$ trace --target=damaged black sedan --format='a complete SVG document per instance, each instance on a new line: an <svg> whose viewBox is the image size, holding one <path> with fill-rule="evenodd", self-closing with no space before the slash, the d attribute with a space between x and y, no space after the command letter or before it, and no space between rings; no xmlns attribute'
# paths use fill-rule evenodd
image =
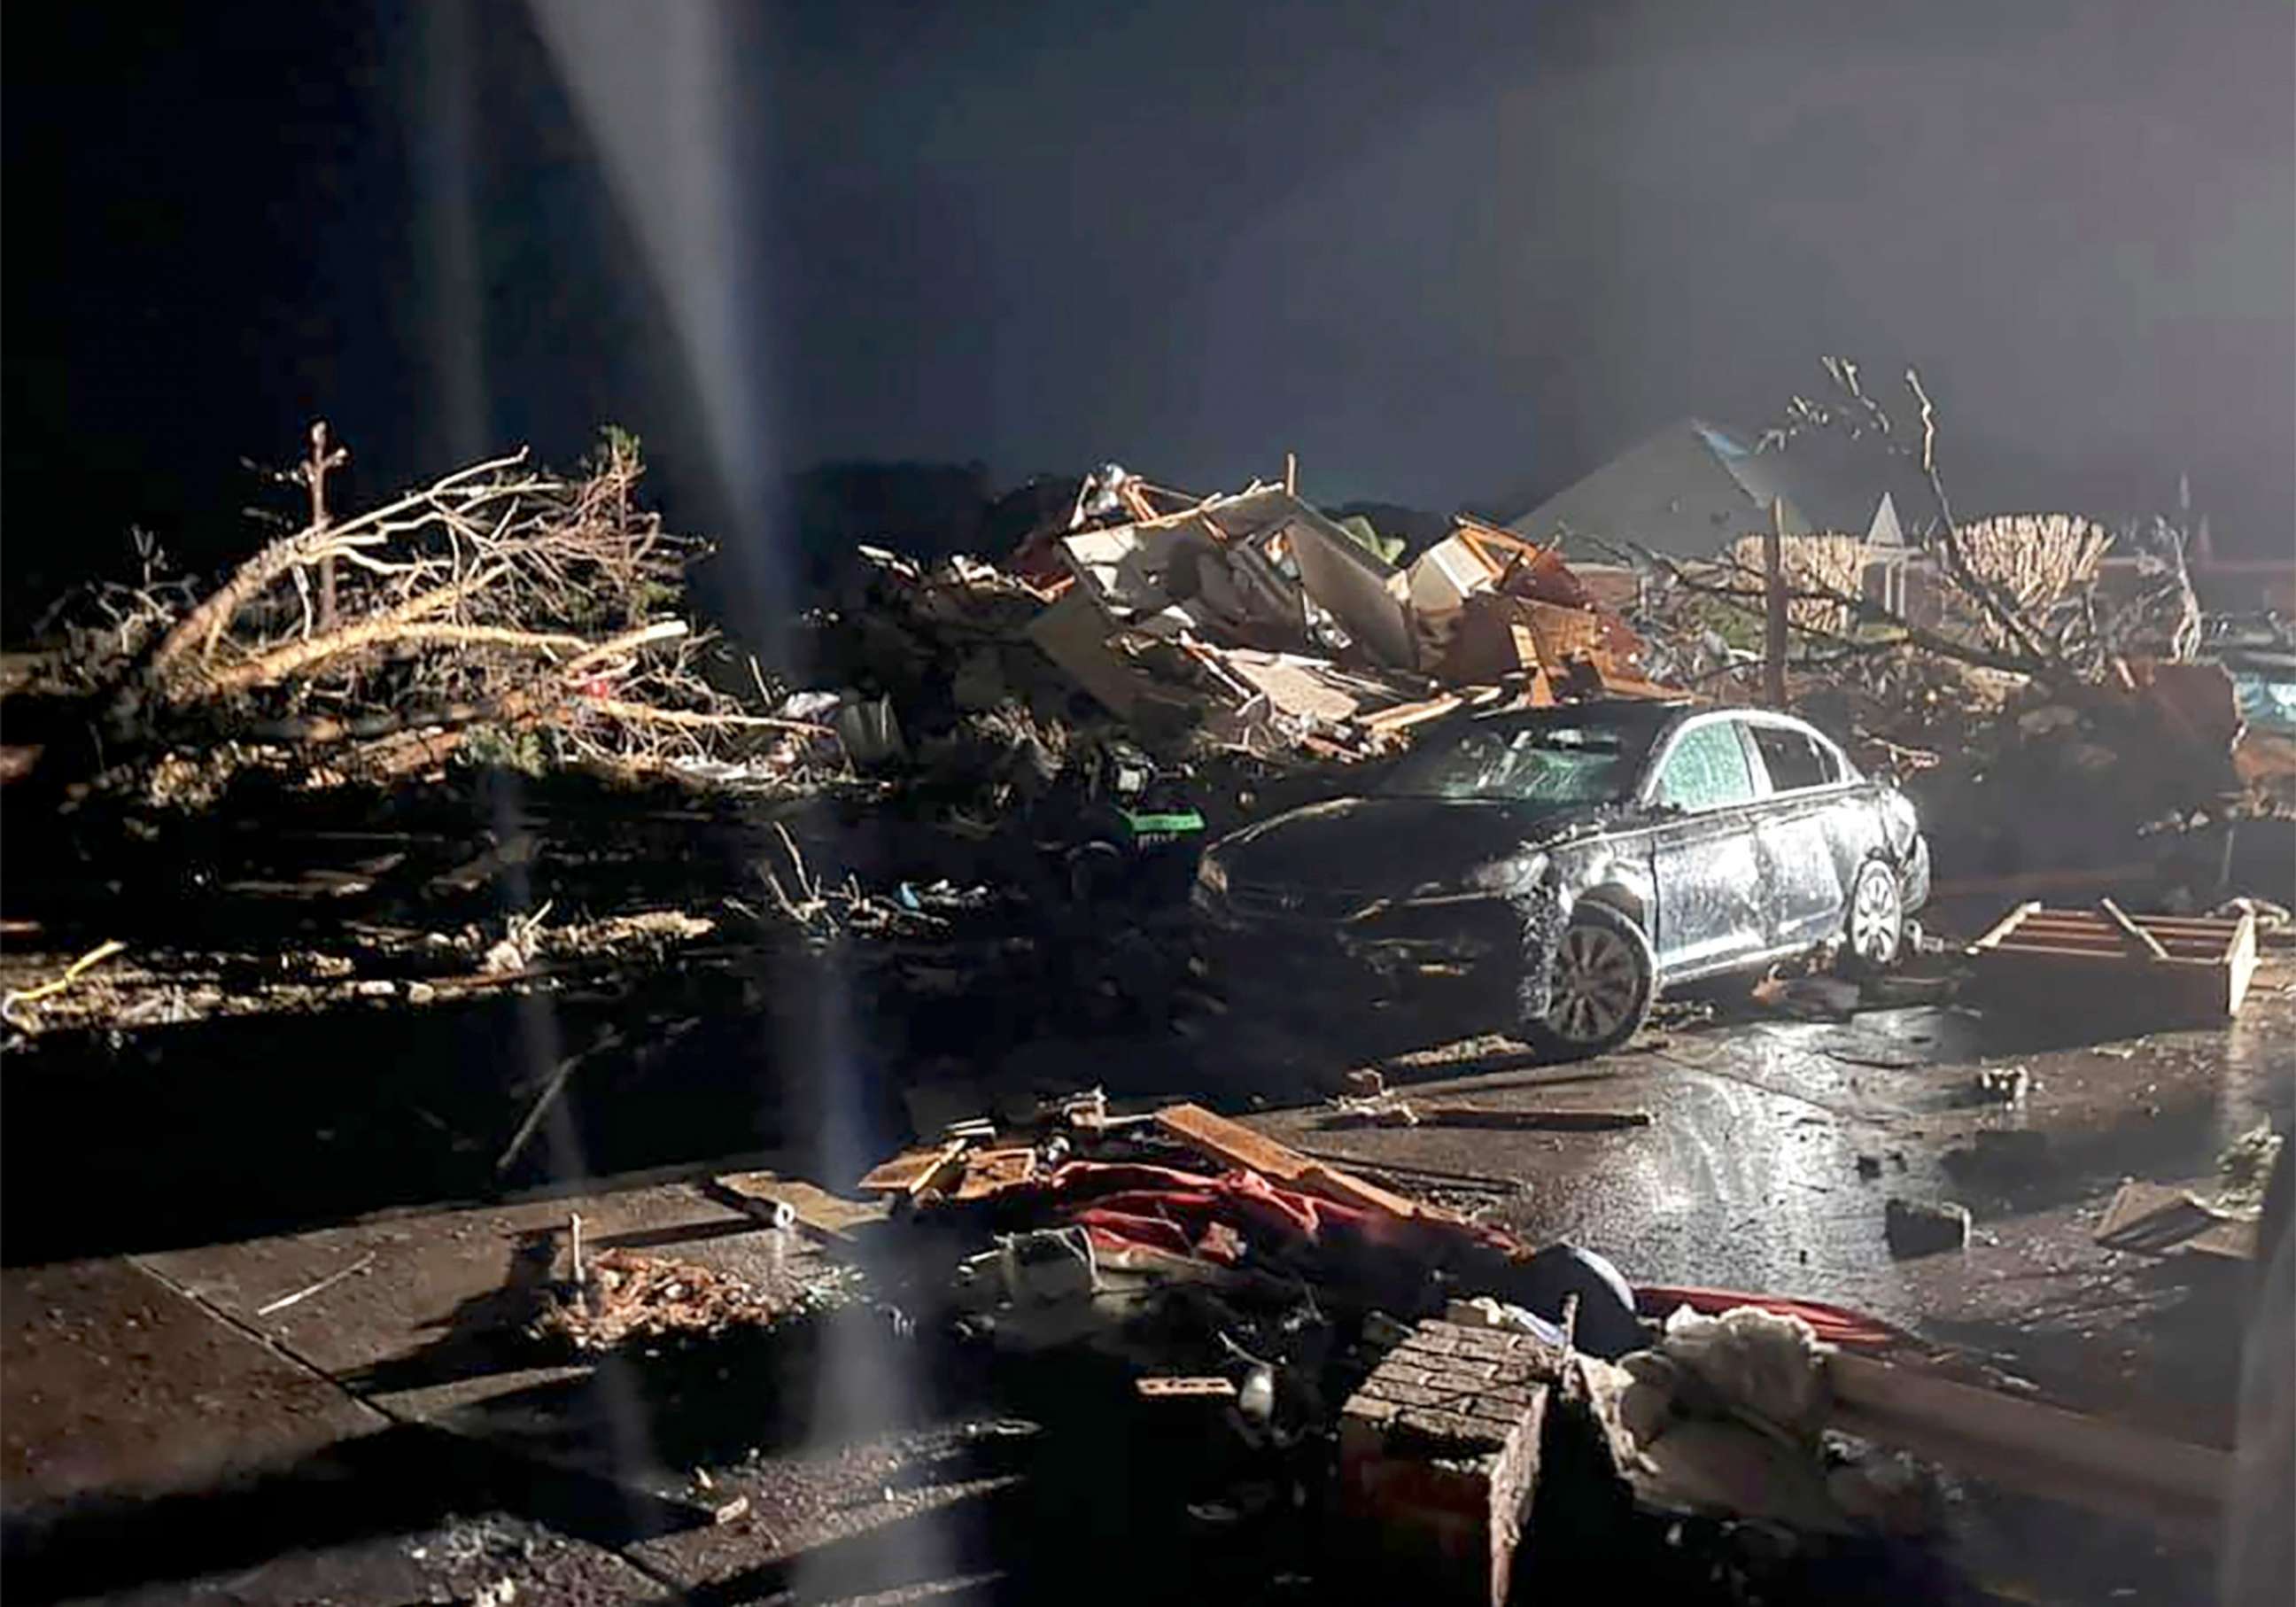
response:
<svg viewBox="0 0 2296 1607"><path fill-rule="evenodd" d="M1208 970L1236 1006L1316 1006L1331 1002L1436 1006L1460 1030L1510 1029L1559 1055L1592 1055L1631 1037L1663 987L1764 966L1780 958L1832 945L1849 965L1880 970L1897 962L1909 915L1928 897L1929 856L1911 803L1888 782L1865 777L1832 741L1800 720L1765 710L1640 700L1586 702L1469 718L1429 734L1362 795L1319 802L1249 825L1203 854L1193 899Z"/></svg>

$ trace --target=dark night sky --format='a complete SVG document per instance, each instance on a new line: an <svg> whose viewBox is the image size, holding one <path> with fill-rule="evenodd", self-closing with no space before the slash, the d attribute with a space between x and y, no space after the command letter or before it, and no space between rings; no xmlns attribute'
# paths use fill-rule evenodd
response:
<svg viewBox="0 0 2296 1607"><path fill-rule="evenodd" d="M283 458L321 410L352 443L368 494L430 469L459 446L521 439L563 457L610 417L649 438L674 513L702 507L710 372L755 387L756 463L786 468L824 458L984 459L1001 480L1115 457L1170 482L1210 488L1275 471L1294 447L1314 495L1519 506L1685 412L1759 424L1840 351L1882 380L1916 361L1946 409L1948 464L1964 507L2079 507L2110 516L2168 505L2185 469L2223 545L2287 553L2296 521L2296 8L2281 0L2168 7L2151 0L1926 0L1926 4L1215 4L740 7L712 53L738 110L707 152L623 20L553 34L582 4L431 4L184 8L154 23L112 7L71 7L46 39L15 21L6 53L5 512L12 599L103 553L132 519L209 558L230 549L232 512L255 494L240 457ZM701 248L742 316L737 340L698 367L672 338L677 275ZM672 133L616 156L562 70L568 38L589 40L577 71ZM659 218L731 194L742 202L709 242L662 238ZM719 187L660 211L697 166Z"/></svg>

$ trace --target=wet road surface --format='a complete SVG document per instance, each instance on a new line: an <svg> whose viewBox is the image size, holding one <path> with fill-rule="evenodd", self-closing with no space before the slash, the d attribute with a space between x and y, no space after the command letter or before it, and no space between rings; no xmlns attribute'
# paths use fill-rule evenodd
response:
<svg viewBox="0 0 2296 1607"><path fill-rule="evenodd" d="M805 1352L724 1349L694 1369L546 1361L497 1341L504 1306L558 1263L568 1213L579 1209L593 1243L652 1247L767 1283L804 1279L828 1261L805 1233L765 1228L710 1185L671 1183L559 1200L406 1215L185 1248L164 1222L127 1255L13 1267L0 1274L11 1599L465 1601L511 1580L521 1601L1057 1595L1076 1579L1048 1566L1024 1580L1014 1559L1091 1550L1095 1532L1136 1549L1209 1545L1205 1535L1100 1528L1145 1509L1127 1482L1176 1476L1119 1427L1080 1437L1046 1432L1062 1392L1103 1388L1046 1362L1019 1376L954 1376L867 1307L825 1328ZM1603 1251L1634 1279L1813 1296L1864 1308L2048 1397L2188 1438L2227 1442L2243 1289L2239 1268L2101 1250L2090 1235L2123 1177L2213 1189L2215 1160L2229 1139L2296 1103L2296 965L2274 954L2234 1027L2087 1043L1933 1006L1866 1013L1841 1021L1678 1017L1596 1063L1538 1067L1507 1044L1473 1043L1386 1064L1414 1103L1649 1111L1651 1125L1606 1133L1341 1127L1313 1102L1252 1118L1284 1141L1414 1177L1539 1241L1565 1239ZM2146 1557L2148 1540L2062 1514L2022 1529L1995 1512L1988 1568L2041 1599L2192 1600L2206 1557ZM1967 1252L1897 1260L1882 1236L1890 1195L1966 1204L1976 1227ZM1976 1096L1980 1070L2014 1065L2028 1074L2025 1098L2005 1105ZM1106 1072L1113 1061L1038 1047L1030 1063ZM263 1308L354 1267L361 1269L291 1306Z"/></svg>

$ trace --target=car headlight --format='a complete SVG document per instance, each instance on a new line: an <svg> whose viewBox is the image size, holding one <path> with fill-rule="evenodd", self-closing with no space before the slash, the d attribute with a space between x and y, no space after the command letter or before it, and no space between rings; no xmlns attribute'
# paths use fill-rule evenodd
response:
<svg viewBox="0 0 2296 1607"><path fill-rule="evenodd" d="M1502 897L1521 896L1537 886L1548 871L1549 857L1543 851L1538 851L1519 859L1506 860L1483 867L1471 878L1470 884L1477 892Z"/></svg>
<svg viewBox="0 0 2296 1607"><path fill-rule="evenodd" d="M1224 864L1213 854L1206 853L1200 859L1196 880L1200 890L1212 896L1225 898L1228 889L1228 876Z"/></svg>

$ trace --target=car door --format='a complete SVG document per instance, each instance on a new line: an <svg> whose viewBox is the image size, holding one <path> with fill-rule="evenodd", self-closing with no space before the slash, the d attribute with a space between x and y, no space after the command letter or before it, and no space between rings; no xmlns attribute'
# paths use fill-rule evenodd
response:
<svg viewBox="0 0 2296 1607"><path fill-rule="evenodd" d="M1757 849L1767 896L1767 930L1771 947L1820 942L1834 934L1845 918L1847 893L1834 840L1841 824L1834 817L1849 802L1841 762L1830 748L1792 724L1758 720L1743 722L1767 796L1755 809Z"/></svg>
<svg viewBox="0 0 2296 1607"><path fill-rule="evenodd" d="M1652 939L1662 969L1677 974L1726 968L1732 960L1756 954L1768 943L1753 814L1759 795L1755 775L1736 720L1725 715L1693 719L1676 734L1654 767L1650 800L1660 813L1652 849L1655 890Z"/></svg>

